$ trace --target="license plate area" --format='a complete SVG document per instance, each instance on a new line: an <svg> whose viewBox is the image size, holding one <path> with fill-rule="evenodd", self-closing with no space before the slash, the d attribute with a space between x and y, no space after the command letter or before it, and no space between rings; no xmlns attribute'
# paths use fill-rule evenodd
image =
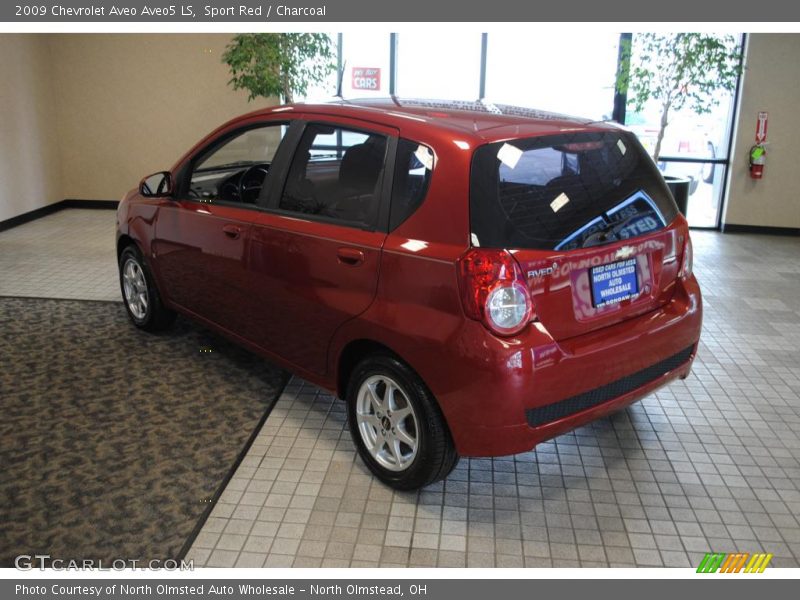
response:
<svg viewBox="0 0 800 600"><path fill-rule="evenodd" d="M636 257L625 260L606 264L591 268L590 275L592 298L592 303L595 308L599 308L619 303L634 297L639 294Z"/></svg>

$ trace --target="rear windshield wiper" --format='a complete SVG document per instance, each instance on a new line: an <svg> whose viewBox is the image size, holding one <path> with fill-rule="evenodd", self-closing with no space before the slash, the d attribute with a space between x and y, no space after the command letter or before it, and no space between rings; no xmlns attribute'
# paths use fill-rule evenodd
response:
<svg viewBox="0 0 800 600"><path fill-rule="evenodd" d="M607 225L600 230L593 233L586 237L581 247L589 247L605 243L613 239L618 239L619 232L625 228L631 222L641 216L637 213L630 216L619 222L607 223Z"/></svg>

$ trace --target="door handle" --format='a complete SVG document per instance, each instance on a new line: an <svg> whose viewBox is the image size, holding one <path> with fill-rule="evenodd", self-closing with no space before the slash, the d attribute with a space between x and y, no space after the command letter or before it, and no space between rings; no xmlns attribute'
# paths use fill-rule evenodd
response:
<svg viewBox="0 0 800 600"><path fill-rule="evenodd" d="M356 266L362 264L365 259L364 253L360 250L353 248L343 247L338 249L337 254L338 261L343 264L351 266Z"/></svg>
<svg viewBox="0 0 800 600"><path fill-rule="evenodd" d="M241 228L235 225L225 225L222 229L226 236L232 239L238 239L241 234Z"/></svg>

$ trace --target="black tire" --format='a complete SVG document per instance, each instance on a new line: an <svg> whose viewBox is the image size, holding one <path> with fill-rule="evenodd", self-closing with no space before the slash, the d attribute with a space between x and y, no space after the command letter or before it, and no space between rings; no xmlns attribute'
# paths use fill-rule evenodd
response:
<svg viewBox="0 0 800 600"><path fill-rule="evenodd" d="M348 421L352 438L362 459L373 474L385 484L399 490L415 490L446 478L457 464L459 459L450 433L436 400L416 373L407 365L394 356L387 354L375 354L363 360L354 368L346 390ZM366 381L384 377L396 383L401 393L400 402L406 402L413 412L413 417L407 417L409 423L411 418L416 426L417 453L402 470L392 470L381 464L368 448L357 415L359 393ZM383 447L388 450L388 445Z"/></svg>
<svg viewBox="0 0 800 600"><path fill-rule="evenodd" d="M177 314L163 305L153 277L138 248L134 245L128 245L120 255L119 262L120 284L124 305L130 319L136 327L149 332L163 331L171 326L175 320ZM144 286L143 290L146 294L146 306L137 302L134 307L126 294L125 271L129 264L135 265L134 273L138 267L144 280Z"/></svg>

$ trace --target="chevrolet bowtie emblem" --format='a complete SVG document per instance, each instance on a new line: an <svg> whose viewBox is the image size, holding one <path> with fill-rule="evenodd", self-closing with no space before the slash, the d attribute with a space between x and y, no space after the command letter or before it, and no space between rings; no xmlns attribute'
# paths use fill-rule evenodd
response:
<svg viewBox="0 0 800 600"><path fill-rule="evenodd" d="M629 246L624 246L617 251L614 258L621 259L626 259L634 255L635 251L633 247Z"/></svg>

